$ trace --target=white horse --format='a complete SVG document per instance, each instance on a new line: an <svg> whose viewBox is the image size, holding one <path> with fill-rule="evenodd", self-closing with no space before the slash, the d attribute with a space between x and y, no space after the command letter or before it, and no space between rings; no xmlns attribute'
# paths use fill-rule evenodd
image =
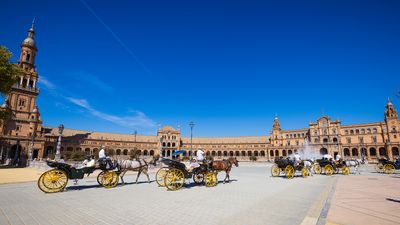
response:
<svg viewBox="0 0 400 225"><path fill-rule="evenodd" d="M303 160L303 164L304 166L308 171L311 176L313 176L312 170L313 160L309 159L305 159L307 160Z"/></svg>
<svg viewBox="0 0 400 225"><path fill-rule="evenodd" d="M146 175L148 179L148 183L150 183L150 179L148 173L149 164L151 164L155 165L156 159L153 157L145 159L129 160L118 160L118 162L120 166L120 171L121 171L120 175L122 183L123 185L124 183L124 182L123 178L127 171L133 171L138 172L136 180L136 183L138 183L138 179L140 175L142 172Z"/></svg>
<svg viewBox="0 0 400 225"><path fill-rule="evenodd" d="M362 163L358 160L351 159L349 160L345 160L343 161L346 166L350 168L350 167L354 167L356 172L358 172L358 174L360 174L360 170L359 172L358 168L361 164Z"/></svg>

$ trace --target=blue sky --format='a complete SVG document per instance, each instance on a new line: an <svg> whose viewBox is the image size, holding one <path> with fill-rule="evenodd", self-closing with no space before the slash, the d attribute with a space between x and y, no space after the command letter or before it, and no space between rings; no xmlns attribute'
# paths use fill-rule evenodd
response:
<svg viewBox="0 0 400 225"><path fill-rule="evenodd" d="M97 0L39 1L3 0L0 9L0 44L7 46L15 55L14 62L19 54L19 44L25 37L33 17L36 17L36 41L39 50L36 63L39 74L41 91L38 102L45 125L56 126L62 122L67 128L127 133L155 134L159 124L176 126L180 125L184 136L189 136L188 121L195 121L194 136L224 136L267 135L272 126L274 115L278 113L283 129L306 128L310 121L315 121L322 113L341 120L343 124L382 121L387 97L391 97L395 106L399 106L400 76L400 1L177 1L101 1Z"/></svg>

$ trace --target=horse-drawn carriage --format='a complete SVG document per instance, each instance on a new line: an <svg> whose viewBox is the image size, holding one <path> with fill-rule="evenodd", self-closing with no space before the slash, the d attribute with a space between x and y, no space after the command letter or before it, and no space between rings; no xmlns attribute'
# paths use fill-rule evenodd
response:
<svg viewBox="0 0 400 225"><path fill-rule="evenodd" d="M305 161L299 162L301 163L296 164L295 160L293 160L289 158L276 158L274 162L275 162L271 169L271 173L273 177L277 177L283 172L288 179L294 178L296 171L301 171L301 173L302 177L306 177L310 175L309 171L306 167L305 165Z"/></svg>
<svg viewBox="0 0 400 225"><path fill-rule="evenodd" d="M383 158L382 158L378 160L378 164L375 167L376 171L381 173L392 174L396 172L396 170L399 170L400 168L400 160L398 159L395 161L391 161L387 159Z"/></svg>
<svg viewBox="0 0 400 225"><path fill-rule="evenodd" d="M156 174L156 181L159 186L165 186L169 190L173 191L178 190L182 187L185 182L186 178L193 178L193 181L197 184L201 184L204 182L207 187L212 187L216 186L218 182L217 179L217 172L213 170L210 163L206 163L202 164L198 167L193 169L192 171L188 171L185 164L181 162L174 160L166 158L162 158L160 162L166 165L159 169Z"/></svg>
<svg viewBox="0 0 400 225"><path fill-rule="evenodd" d="M119 171L117 165L109 166L107 168L107 162L102 160L98 161L97 165L90 167L76 168L68 164L60 162L46 160L48 166L54 168L45 172L39 177L38 181L38 185L39 189L46 193L54 193L62 191L66 186L68 184L68 180L71 179L77 180L78 179L83 179L85 175L89 176L90 174L99 169L102 170L98 175L97 180L99 184L106 188L112 188L117 186L119 178Z"/></svg>
<svg viewBox="0 0 400 225"><path fill-rule="evenodd" d="M334 173L339 173L340 170L343 173L341 174L348 175L350 172L350 170L345 161L342 161L336 162L331 159L323 158L321 159L317 159L315 164L313 165L313 169L315 174L321 174L323 170L325 174L326 175L330 176Z"/></svg>

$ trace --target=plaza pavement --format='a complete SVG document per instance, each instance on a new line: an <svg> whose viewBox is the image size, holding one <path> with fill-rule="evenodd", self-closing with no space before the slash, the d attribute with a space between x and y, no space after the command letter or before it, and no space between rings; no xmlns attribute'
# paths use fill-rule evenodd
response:
<svg viewBox="0 0 400 225"><path fill-rule="evenodd" d="M366 203L375 205L374 201L353 205L357 198L366 196L358 196L352 200L346 197L347 190L342 188L361 189L362 181L369 180L369 176L378 178L379 182L386 182L387 176L379 174L370 173L371 170L364 169L361 176L357 175L344 176L340 175L329 177L322 175L317 175L307 178L296 177L291 180L270 177L270 164L262 163L241 163L238 168L234 167L231 173L232 182L227 184L219 183L215 188L207 188L203 186L186 185L183 189L173 192L157 186L155 182L149 184L145 182L145 176L141 176L139 184L134 184L135 174L127 175L125 180L128 184L111 189L106 189L98 186L94 177L85 178L75 185L70 181L66 191L53 194L44 194L36 187L36 182L0 185L0 224L131 224L171 224L175 225L184 224L291 224L362 224L355 220L345 220L353 215L343 215L343 199L350 202L344 202L355 212L366 207ZM395 207L386 213L396 219L399 203L388 200L389 207ZM395 199L399 189L398 182L392 182L390 186L393 192L390 196ZM374 224L391 224L383 223L378 217ZM219 180L224 179L224 173L219 173ZM365 220L363 224L373 224L368 222L374 220ZM149 175L154 180L154 172ZM365 211L373 217L371 211ZM378 199L377 203L381 202L382 198Z"/></svg>

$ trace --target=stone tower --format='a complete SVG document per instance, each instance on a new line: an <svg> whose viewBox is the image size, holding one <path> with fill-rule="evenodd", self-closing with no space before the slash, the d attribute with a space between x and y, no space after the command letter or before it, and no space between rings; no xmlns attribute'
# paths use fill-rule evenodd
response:
<svg viewBox="0 0 400 225"><path fill-rule="evenodd" d="M15 158L23 152L28 154L28 150L32 150L33 146L29 146L34 143L36 137L41 137L42 123L36 101L39 91L37 86L38 78L38 74L35 67L35 58L38 50L37 49L34 38L35 33L34 28L34 21L31 27L28 31L28 35L20 45L21 51L18 64L22 69L22 74L20 74L18 81L12 88L10 93L5 97L5 103L1 106L11 109L13 115L11 119L5 123L1 131L1 135L9 137L12 141L9 143L11 147L11 157ZM36 148L35 155L39 155L39 149Z"/></svg>
<svg viewBox="0 0 400 225"><path fill-rule="evenodd" d="M386 138L385 142L386 148L388 152L389 157L393 156L392 155L392 149L396 142L398 142L400 134L399 130L400 128L400 124L398 118L398 114L392 103L389 98L387 102L384 117L385 115L386 131Z"/></svg>

